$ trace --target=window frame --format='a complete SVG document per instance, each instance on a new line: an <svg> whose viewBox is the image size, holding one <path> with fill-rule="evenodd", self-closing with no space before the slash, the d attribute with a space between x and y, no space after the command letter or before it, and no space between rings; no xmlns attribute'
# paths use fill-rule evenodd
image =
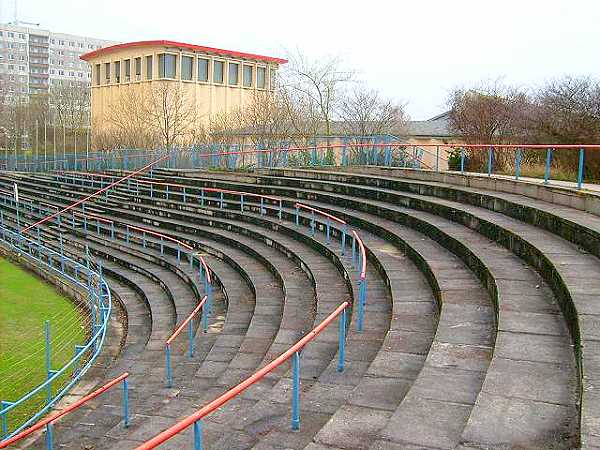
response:
<svg viewBox="0 0 600 450"><path fill-rule="evenodd" d="M183 81L188 81L186 82L194 81L194 64L195 60L194 55L186 54L181 54L180 63L181 68L180 71L180 79ZM185 60L188 59L191 61L189 69L190 69L189 76L189 78L184 78L184 60Z"/></svg>
<svg viewBox="0 0 600 450"><path fill-rule="evenodd" d="M267 88L267 81L268 83L267 76L267 66L258 66L257 64L256 69L256 87L257 89L266 90ZM259 73L260 71L264 71L263 82L261 87L259 84Z"/></svg>
<svg viewBox="0 0 600 450"><path fill-rule="evenodd" d="M149 54L151 55L145 55L144 60L144 70L145 80L148 81L152 81L154 78L154 54ZM148 67L148 61L150 61L150 67ZM150 69L150 71L147 70Z"/></svg>
<svg viewBox="0 0 600 450"><path fill-rule="evenodd" d="M255 69L254 71L255 66L250 64L243 64L242 67L242 87L247 88L252 88L254 85L254 79ZM246 81L246 68L250 69L250 82L247 86Z"/></svg>
<svg viewBox="0 0 600 450"><path fill-rule="evenodd" d="M158 54L157 53L158 59L158 79L177 80L178 78L178 58L179 54L171 52L163 52ZM165 56L170 56L174 57L174 76L172 77L166 76L166 59ZM161 77L161 56L163 56L163 64L165 67L163 67L163 74Z"/></svg>
<svg viewBox="0 0 600 450"><path fill-rule="evenodd" d="M127 59L123 60L124 66L124 75L125 83L129 83L131 80L131 57Z"/></svg>
<svg viewBox="0 0 600 450"><path fill-rule="evenodd" d="M134 63L135 81L141 81L142 71L142 57L135 57L134 59Z"/></svg>
<svg viewBox="0 0 600 450"><path fill-rule="evenodd" d="M211 77L211 68L210 59L211 58L198 56L197 59L196 66L197 64L197 69L196 80L201 83L210 83ZM200 61L205 61L206 63L206 79L200 79Z"/></svg>
<svg viewBox="0 0 600 450"><path fill-rule="evenodd" d="M227 66L227 85L235 87L240 85L240 68L241 64L239 62L235 61L228 61ZM236 76L235 84L231 82L230 77L232 73L232 66L237 66L237 68L235 72Z"/></svg>
<svg viewBox="0 0 600 450"><path fill-rule="evenodd" d="M225 85L225 74L226 60L219 60L213 59L213 84L220 85ZM215 76L216 74L216 68L219 63L221 66L221 80L217 81Z"/></svg>

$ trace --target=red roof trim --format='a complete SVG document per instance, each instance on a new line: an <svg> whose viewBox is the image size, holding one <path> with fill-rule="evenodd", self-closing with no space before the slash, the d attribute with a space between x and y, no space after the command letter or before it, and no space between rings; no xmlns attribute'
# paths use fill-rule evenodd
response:
<svg viewBox="0 0 600 450"><path fill-rule="evenodd" d="M215 54L221 56L226 56L247 59L256 60L281 64L289 62L284 59L254 54L215 48L166 40L149 40L147 41L141 41L118 44L98 49L94 51L81 55L80 59L87 61L92 58L119 50L134 47L160 46L181 48L199 52Z"/></svg>

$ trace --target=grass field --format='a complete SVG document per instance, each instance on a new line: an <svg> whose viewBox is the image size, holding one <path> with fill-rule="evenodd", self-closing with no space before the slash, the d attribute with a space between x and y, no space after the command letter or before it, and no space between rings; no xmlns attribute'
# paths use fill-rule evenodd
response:
<svg viewBox="0 0 600 450"><path fill-rule="evenodd" d="M74 356L74 346L84 342L86 320L70 300L60 294L50 285L20 267L0 257L0 400L15 401L46 379L45 358L45 344L44 325L46 320L50 321L52 350L51 354L52 368L59 369ZM9 430L41 407L46 399L45 391L9 413ZM65 382L72 373L68 373L57 385ZM55 386L54 391L61 386Z"/></svg>

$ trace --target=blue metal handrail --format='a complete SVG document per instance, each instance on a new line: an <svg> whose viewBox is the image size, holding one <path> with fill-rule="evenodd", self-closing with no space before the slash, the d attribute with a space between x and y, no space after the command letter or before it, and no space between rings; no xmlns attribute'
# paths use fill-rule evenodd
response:
<svg viewBox="0 0 600 450"><path fill-rule="evenodd" d="M101 265L97 271L90 268L89 259L86 266L73 259L46 246L40 242L28 238L15 231L0 224L0 242L12 250L32 260L36 263L44 266L73 284L89 291L91 297L97 302L90 306L90 311L93 315L92 306L96 307L100 315L100 323L95 323L89 340L84 346L76 346L76 355L60 369L49 371L47 380L14 402L3 402L4 407L0 411L3 429L3 439L10 438L34 422L54 405L76 384L92 365L102 349L112 308L112 300L110 291L106 282L102 275ZM45 406L11 432L7 433L7 414L45 389L49 391L49 397ZM52 383L70 369L75 368L84 354L90 350L94 351L83 367L77 367L71 380L53 396L51 391ZM76 274L85 274L86 281L82 281L67 272L65 264L73 268ZM91 289L94 279L98 282L98 291L94 293ZM51 263L57 259L60 263L57 268ZM49 257L46 262L42 257L42 253Z"/></svg>

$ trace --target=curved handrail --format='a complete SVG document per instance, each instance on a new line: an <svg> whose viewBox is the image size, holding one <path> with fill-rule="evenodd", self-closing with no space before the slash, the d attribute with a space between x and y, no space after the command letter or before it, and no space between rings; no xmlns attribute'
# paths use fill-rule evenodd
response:
<svg viewBox="0 0 600 450"><path fill-rule="evenodd" d="M22 233L26 232L32 228L56 217L64 212L74 208L99 195L117 185L148 169L169 157L168 153L153 162L115 181L107 186L75 202L59 211L23 228Z"/></svg>
<svg viewBox="0 0 600 450"><path fill-rule="evenodd" d="M204 305L208 297L205 295L202 299L190 314L184 320L176 329L172 334L166 341L166 345L170 345L175 338L178 337L181 332L185 327L193 318L200 310Z"/></svg>
<svg viewBox="0 0 600 450"><path fill-rule="evenodd" d="M294 206L302 209L316 213L326 218L330 219L343 225L347 225L347 223L343 220L325 212L320 210L301 203L295 203Z"/></svg>
<svg viewBox="0 0 600 450"><path fill-rule="evenodd" d="M41 420L32 426L5 440L0 442L0 449L5 448L26 437L36 431L54 422L60 418L77 409L84 404L105 392L115 385L127 379L130 374L126 372L107 383L61 410L56 412ZM125 422L129 421L127 414L125 417ZM124 389L127 390L127 384L124 384ZM124 404L124 409L127 409Z"/></svg>
<svg viewBox="0 0 600 450"><path fill-rule="evenodd" d="M361 280L366 278L366 260L367 262L366 252L364 244L362 240L358 235L355 230L352 230L352 233L357 242L358 243L361 257L361 261L360 276Z"/></svg>
<svg viewBox="0 0 600 450"><path fill-rule="evenodd" d="M154 448L163 443L217 409L263 378L265 376L288 360L310 342L318 335L336 318L346 310L350 306L349 302L343 302L328 316L295 344L271 362L232 388L191 415L182 420L136 448L136 450L149 450Z"/></svg>
<svg viewBox="0 0 600 450"><path fill-rule="evenodd" d="M88 277L96 277L99 283L100 292L95 294L102 320L96 330L92 330L89 342L79 348L75 356L71 359L60 369L55 371L42 383L17 400L4 408L0 408L0 416L4 416L9 412L50 386L70 368L77 364L83 354L93 348L93 353L84 366L78 369L77 375L66 385L41 409L12 432L9 436L18 433L42 415L70 390L73 385L86 373L100 352L105 338L108 322L112 308L112 299L110 290L101 273L101 269L97 272L73 259L19 233L0 225L0 237L6 244L37 262L46 266L53 272L84 289L88 289L89 282L85 284L77 278L51 264L52 256L61 261L70 264L79 269L79 273L85 273ZM48 257L48 262L39 255L31 254L25 251L33 247L38 248L38 253L41 253L41 247ZM7 235L11 238L12 242L7 239ZM23 247L22 242L28 243Z"/></svg>

